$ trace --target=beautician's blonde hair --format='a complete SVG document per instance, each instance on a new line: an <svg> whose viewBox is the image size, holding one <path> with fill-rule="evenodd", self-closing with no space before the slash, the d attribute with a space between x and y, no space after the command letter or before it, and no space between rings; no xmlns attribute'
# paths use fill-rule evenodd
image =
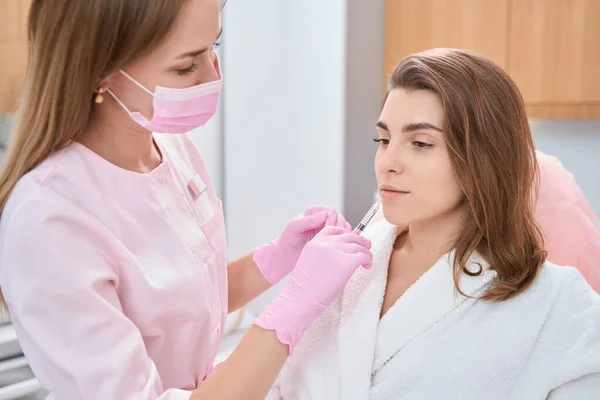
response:
<svg viewBox="0 0 600 400"><path fill-rule="evenodd" d="M87 127L93 112L95 91L102 79L150 50L162 40L173 24L186 0L32 0L28 21L29 57L24 90L17 115L6 162L0 173L0 214L19 179L38 165L54 152L64 147L81 135Z"/></svg>
<svg viewBox="0 0 600 400"><path fill-rule="evenodd" d="M468 212L466 221L455 242L454 280L457 290L462 293L458 284L461 273L479 275L466 269L468 258L477 250L497 273L497 277L481 298L485 300L506 300L524 291L532 284L546 258L541 233L534 220L534 206L537 194L539 175L534 145L522 97L516 85L504 71L487 58L472 52L453 49L433 49L406 57L396 66L391 75L386 94L397 88L409 90L428 90L438 95L442 102L444 115L443 130L452 165L464 193Z"/></svg>

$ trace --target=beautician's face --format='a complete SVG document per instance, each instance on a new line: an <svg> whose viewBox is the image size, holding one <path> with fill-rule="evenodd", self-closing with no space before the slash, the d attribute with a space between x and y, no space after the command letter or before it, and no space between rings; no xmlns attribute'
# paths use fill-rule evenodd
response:
<svg viewBox="0 0 600 400"><path fill-rule="evenodd" d="M375 161L375 169L385 218L391 223L398 226L406 226L443 217L457 211L463 198L463 194L453 170L442 132L443 120L443 112L440 99L432 92L424 90L409 91L399 88L391 91L386 101L376 128L380 142Z"/></svg>
<svg viewBox="0 0 600 400"><path fill-rule="evenodd" d="M122 69L152 92L158 86L173 88L185 88L220 79L218 61L213 48L221 33L220 12L222 3L218 0L188 0L184 5L171 29L162 41L148 54ZM153 114L153 97L141 89L118 72L114 72L109 78L110 87L131 111L138 111L150 119ZM125 114L119 109L119 116Z"/></svg>

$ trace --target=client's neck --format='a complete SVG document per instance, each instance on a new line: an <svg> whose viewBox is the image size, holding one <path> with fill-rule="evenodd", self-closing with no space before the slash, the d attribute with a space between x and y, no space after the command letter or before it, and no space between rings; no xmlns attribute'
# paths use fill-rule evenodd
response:
<svg viewBox="0 0 600 400"><path fill-rule="evenodd" d="M402 230L395 241L393 250L390 256L385 297L381 313L382 317L404 292L415 282L445 253L451 250L456 234L462 226L464 218L462 209L458 209L435 218L409 225L407 229Z"/></svg>
<svg viewBox="0 0 600 400"><path fill-rule="evenodd" d="M437 259L442 255L450 251L458 233L464 223L465 209L461 207L450 212L432 219L424 220L410 225L404 231L400 232L395 244L394 248L398 250L402 249L403 252L421 254Z"/></svg>

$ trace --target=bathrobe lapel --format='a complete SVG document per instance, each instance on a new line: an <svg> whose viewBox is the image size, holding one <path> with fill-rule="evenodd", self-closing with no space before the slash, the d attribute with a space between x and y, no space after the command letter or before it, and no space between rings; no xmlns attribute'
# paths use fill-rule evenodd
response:
<svg viewBox="0 0 600 400"><path fill-rule="evenodd" d="M373 244L373 267L369 270L359 270L355 273L343 292L341 299L341 313L340 328L338 334L340 350L340 398L347 400L368 400L371 383L371 372L376 344L380 313L386 288L387 272L391 251L397 235L396 227L385 221L381 221L371 227L365 233L371 240Z"/></svg>
<svg viewBox="0 0 600 400"><path fill-rule="evenodd" d="M375 355L372 371L374 375L382 368L406 346L417 340L423 334L457 309L466 302L475 300L459 294L455 289L453 274L453 268L454 252L444 255L418 280L408 289L388 311L381 320L378 331ZM466 295L475 297L479 296L496 276L496 272L490 269L488 264L479 254L475 253L471 257L467 265L469 271L479 271L480 265L484 272L478 276L470 276L463 273L459 281L460 288Z"/></svg>

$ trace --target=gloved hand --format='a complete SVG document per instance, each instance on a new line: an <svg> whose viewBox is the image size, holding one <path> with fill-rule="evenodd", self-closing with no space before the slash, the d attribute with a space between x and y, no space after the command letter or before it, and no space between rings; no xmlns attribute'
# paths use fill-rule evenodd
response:
<svg viewBox="0 0 600 400"><path fill-rule="evenodd" d="M350 226L343 216L333 209L328 207L321 206L317 206L308 209L299 217L294 219L287 225L278 239L261 246L254 250L253 259L262 274L269 283L275 284L289 274L294 268L305 245L314 238L316 234L322 230L325 226L337 226L349 230Z"/></svg>
<svg viewBox="0 0 600 400"><path fill-rule="evenodd" d="M348 229L337 227L325 227L313 240L306 245L288 282L276 299L268 306L255 322L257 326L269 330L275 330L278 338L283 343L289 345L290 356L305 331L312 323L333 301L342 290L356 269L361 265L365 268L370 268L372 264L371 243L367 238L354 234Z"/></svg>

